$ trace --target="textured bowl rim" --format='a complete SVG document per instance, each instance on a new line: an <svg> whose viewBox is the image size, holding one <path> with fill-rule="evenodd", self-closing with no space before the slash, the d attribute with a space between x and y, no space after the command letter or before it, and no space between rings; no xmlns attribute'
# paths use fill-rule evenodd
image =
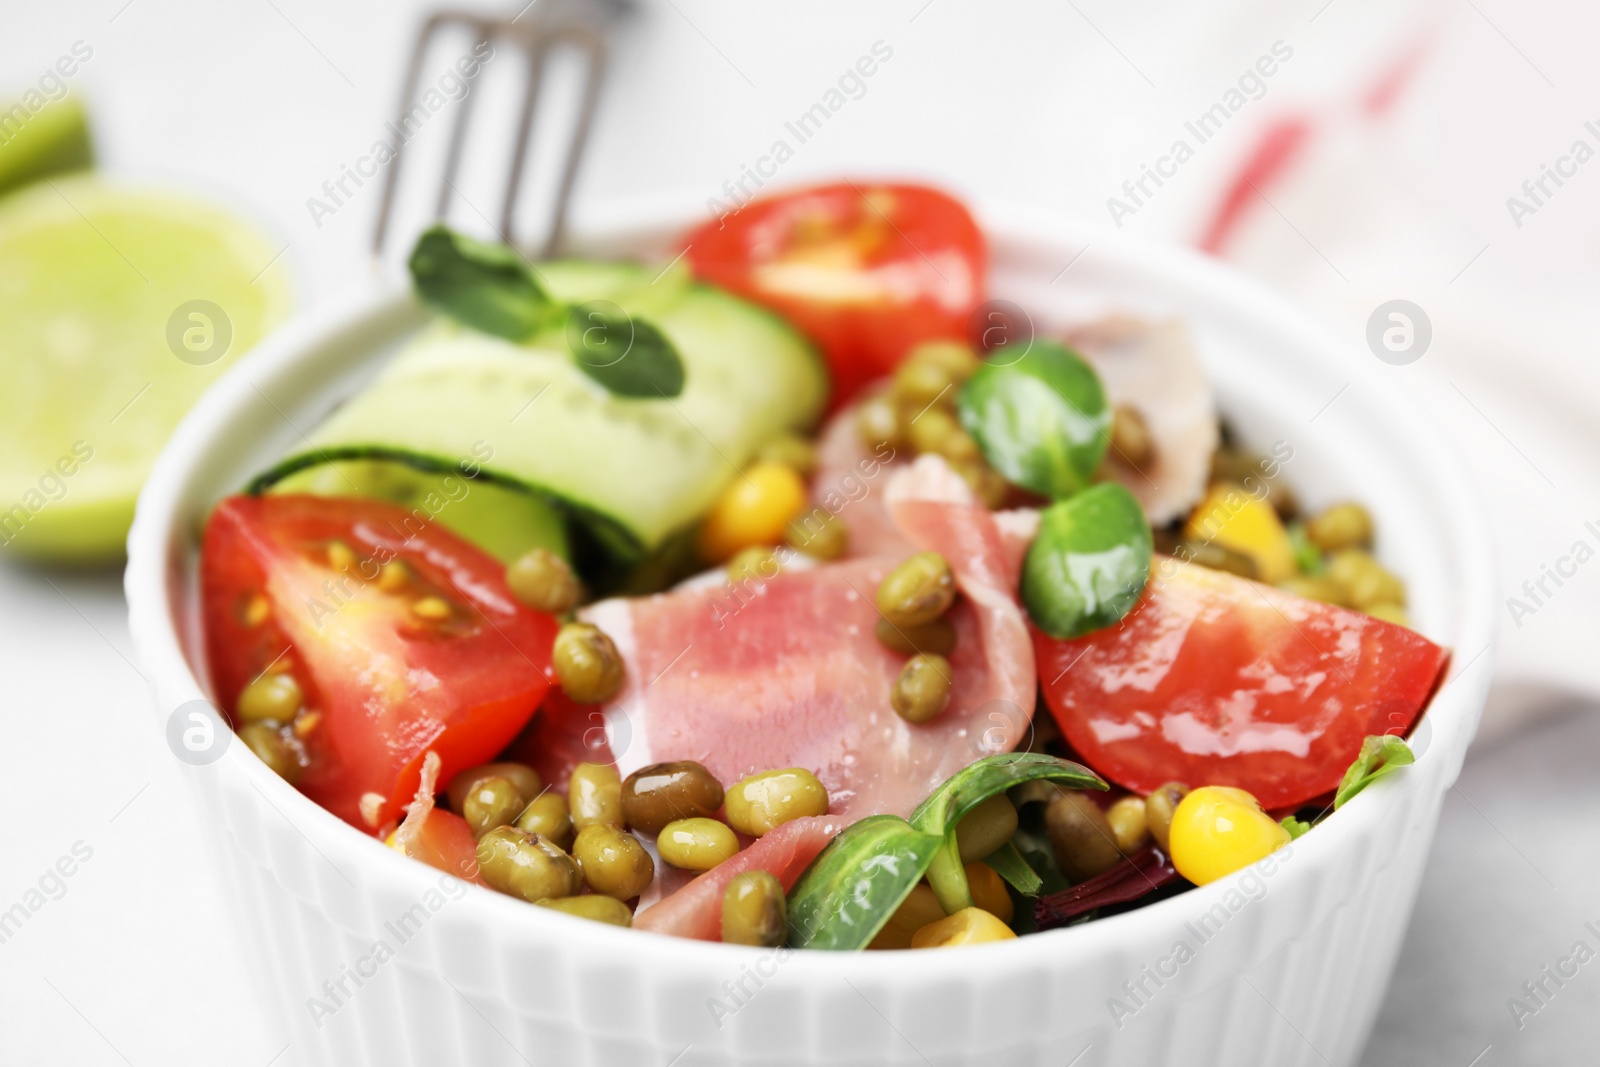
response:
<svg viewBox="0 0 1600 1067"><path fill-rule="evenodd" d="M225 442L235 415L260 398L255 382L293 366L331 338L393 318L411 305L408 292L397 284L379 283L286 324L228 370L180 423L145 482L130 535L125 586L137 656L156 692L155 713L206 694L184 656L174 606L173 547L185 534L179 515L190 484L208 450ZM1350 353L1350 346L1331 338L1262 285L1188 248L1101 230L1036 209L979 202L977 213L994 247L1009 245L1077 256L1141 275L1162 291L1180 292L1278 336L1328 366ZM953 980L999 980L1013 967L1081 960L1199 919L1235 885L1238 874L1151 905L1093 922L955 953L855 953L843 960L824 952L792 952L783 966L786 977L837 981L846 966L852 977L910 987ZM1297 861L1277 877L1291 882L1329 877L1407 792L1449 788L1474 733L1487 689L1487 656L1456 662L1427 712L1431 739L1416 768L1441 764L1440 773L1392 775L1293 846ZM1454 621L1456 652L1493 643L1495 594L1493 559L1484 512L1469 478L1443 440L1396 387L1393 394L1365 399L1406 447L1406 469L1438 485L1449 519L1440 532L1462 562L1455 591L1462 607ZM625 965L724 976L762 950L669 937L581 922L487 891L467 893L458 907L468 922L538 943L577 947ZM440 875L349 827L280 779L238 745L205 770L247 781L318 850L359 866L378 884L420 894ZM578 230L574 248L612 252L625 247L652 247L701 220L687 207L697 198L679 195L619 202L604 214L606 226Z"/></svg>

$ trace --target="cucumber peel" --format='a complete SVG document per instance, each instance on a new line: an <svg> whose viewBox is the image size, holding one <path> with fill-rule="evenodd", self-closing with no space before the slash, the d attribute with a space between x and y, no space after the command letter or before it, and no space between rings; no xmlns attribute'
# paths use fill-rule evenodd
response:
<svg viewBox="0 0 1600 1067"><path fill-rule="evenodd" d="M439 523L508 565L535 548L545 548L567 559L571 558L565 518L560 509L537 494L477 476L471 471L435 471L403 461L369 458L337 461L306 468L278 482L273 488L278 493L309 493L314 495L374 497L412 510L415 514Z"/></svg>
<svg viewBox="0 0 1600 1067"><path fill-rule="evenodd" d="M552 326L521 345L443 321L425 327L368 388L337 410L313 435L309 447L256 478L250 491L260 491L293 473L329 460L380 457L443 473L482 455L480 477L537 494L562 509L609 566L625 566L645 560L694 524L764 441L778 431L806 429L819 414L827 391L827 377L813 347L778 317L714 288L672 276L656 287L643 266L536 264L531 273L559 299L581 298L587 285L628 314L645 314L681 355L686 375L682 394L674 398L621 397L592 380L574 361L562 327Z"/></svg>

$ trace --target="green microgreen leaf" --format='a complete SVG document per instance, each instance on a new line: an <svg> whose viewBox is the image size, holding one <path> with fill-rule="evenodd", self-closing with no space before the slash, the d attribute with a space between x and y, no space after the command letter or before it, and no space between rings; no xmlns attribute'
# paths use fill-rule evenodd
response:
<svg viewBox="0 0 1600 1067"><path fill-rule="evenodd" d="M1403 739L1393 735L1372 735L1365 738L1357 758L1346 771L1335 795L1334 808L1337 809L1372 783L1400 768L1415 762L1415 755Z"/></svg>
<svg viewBox="0 0 1600 1067"><path fill-rule="evenodd" d="M1303 821L1290 814L1279 822L1289 834L1291 840L1295 840L1312 829L1313 823Z"/></svg>
<svg viewBox="0 0 1600 1067"><path fill-rule="evenodd" d="M955 838L956 825L974 806L1023 782L1044 779L1079 788L1108 788L1104 781L1081 765L1042 753L1016 752L988 756L952 776L919 806L909 821L890 815L871 816L847 827L815 860L789 894L790 946L845 950L865 948L925 875L948 913L973 904Z"/></svg>
<svg viewBox="0 0 1600 1067"><path fill-rule="evenodd" d="M849 951L866 947L922 878L945 842L941 837L916 830L899 816L881 815L865 818L844 829L820 854L792 890L788 898L789 946Z"/></svg>
<svg viewBox="0 0 1600 1067"><path fill-rule="evenodd" d="M1038 340L1019 355L1006 345L997 350L962 388L957 405L961 424L976 441L990 465L1010 482L1056 500L1088 487L1110 444L1111 410L1098 375L1080 355L1062 346Z"/></svg>
<svg viewBox="0 0 1600 1067"><path fill-rule="evenodd" d="M1014 889L1020 894L1031 897L1039 894L1043 886L1043 880L1024 858L1013 842L1008 842L982 861L993 869Z"/></svg>
<svg viewBox="0 0 1600 1067"><path fill-rule="evenodd" d="M484 243L437 224L421 235L408 262L416 292L428 306L474 329L519 343L531 338L548 321L554 306L537 281L530 267L515 250L505 245Z"/></svg>
<svg viewBox="0 0 1600 1067"><path fill-rule="evenodd" d="M675 397L681 394L685 381L684 365L675 347L657 328L645 320L629 316L619 306L603 301L595 301L569 308L566 331L567 342L579 369L616 395L654 399Z"/></svg>
<svg viewBox="0 0 1600 1067"><path fill-rule="evenodd" d="M1125 616L1136 605L1147 583L1152 559L1152 534L1139 502L1122 485L1108 481L1051 505L1042 513L1038 532L1025 557L1021 577L1021 596L1035 624L1048 635L1067 640L1111 625Z"/></svg>

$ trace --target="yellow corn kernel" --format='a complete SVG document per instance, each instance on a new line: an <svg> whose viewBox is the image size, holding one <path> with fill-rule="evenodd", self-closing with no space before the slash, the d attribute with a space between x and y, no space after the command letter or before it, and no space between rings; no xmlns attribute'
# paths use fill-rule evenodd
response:
<svg viewBox="0 0 1600 1067"><path fill-rule="evenodd" d="M734 479L706 515L699 533L699 550L708 561L721 563L744 548L776 545L783 539L785 528L806 506L806 489L800 475L789 465L771 462L757 462Z"/></svg>
<svg viewBox="0 0 1600 1067"><path fill-rule="evenodd" d="M1208 884L1261 859L1292 841L1288 831L1264 812L1250 792L1230 787L1208 786L1196 789L1185 796L1174 813L1169 831L1170 851L1173 864L1182 876L1197 885Z"/></svg>
<svg viewBox="0 0 1600 1067"><path fill-rule="evenodd" d="M970 892L976 907L988 912L1008 924L1014 916L1014 905L1003 879L994 869L981 862L968 863L964 868Z"/></svg>
<svg viewBox="0 0 1600 1067"><path fill-rule="evenodd" d="M1018 936L1000 919L981 908L970 907L923 927L912 938L911 945L912 949L950 947L1014 939Z"/></svg>
<svg viewBox="0 0 1600 1067"><path fill-rule="evenodd" d="M1241 486L1227 482L1217 482L1192 513L1185 527L1185 536L1192 540L1211 543L1249 557L1255 563L1259 580L1273 585L1297 574L1294 552L1287 532L1277 513L1266 499L1257 499Z"/></svg>
<svg viewBox="0 0 1600 1067"><path fill-rule="evenodd" d="M912 947L912 939L919 930L945 917L945 913L931 887L924 883L918 883L869 945L869 949L907 949Z"/></svg>

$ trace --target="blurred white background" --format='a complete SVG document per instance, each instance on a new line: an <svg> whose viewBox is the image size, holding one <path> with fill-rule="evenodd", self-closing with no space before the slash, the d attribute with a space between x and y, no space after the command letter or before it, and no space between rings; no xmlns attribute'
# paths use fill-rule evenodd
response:
<svg viewBox="0 0 1600 1067"><path fill-rule="evenodd" d="M844 173L921 176L968 195L1116 225L1107 205L1278 41L1293 52L1258 94L1121 225L1132 233L1204 242L1230 189L1244 190L1219 250L1347 339L1352 360L1365 360L1368 316L1392 298L1416 302L1432 322L1432 344L1416 363L1388 368L1476 472L1497 536L1507 597L1600 527L1600 372L1591 353L1600 337L1600 162L1582 168L1519 220L1506 203L1581 140L1600 150L1600 72L1591 59L1600 12L1575 0L1406 2L1391 0L1239 0L1209 5L909 0L760 5L704 0L645 0L621 31L575 209L594 219L618 199L671 193L693 208L715 197L878 41L893 57L780 171L774 186ZM0 799L11 813L0 856L0 907L16 898L78 840L94 850L66 891L0 947L0 1063L291 1065L286 1026L256 1010L249 971L208 870L191 851L188 800L130 657L117 576L0 567L0 661L5 667ZM104 168L196 188L258 217L277 237L303 309L328 304L367 279L375 184L317 219L307 202L384 134L422 4L285 0L57 0L10 8L0 43L0 95L23 88L80 40L94 50L70 89L88 102ZM1447 812L1369 1064L1590 1064L1600 1031L1600 967L1586 968L1518 1029L1507 1002L1600 921L1596 702L1600 689L1600 566L1581 570L1532 616L1504 615L1490 717ZM485 129L516 78L510 55L481 76ZM1280 167L1242 172L1266 138L1301 131ZM461 188L488 215L497 161L470 166ZM436 117L416 141L420 154L441 147L449 119Z"/></svg>

